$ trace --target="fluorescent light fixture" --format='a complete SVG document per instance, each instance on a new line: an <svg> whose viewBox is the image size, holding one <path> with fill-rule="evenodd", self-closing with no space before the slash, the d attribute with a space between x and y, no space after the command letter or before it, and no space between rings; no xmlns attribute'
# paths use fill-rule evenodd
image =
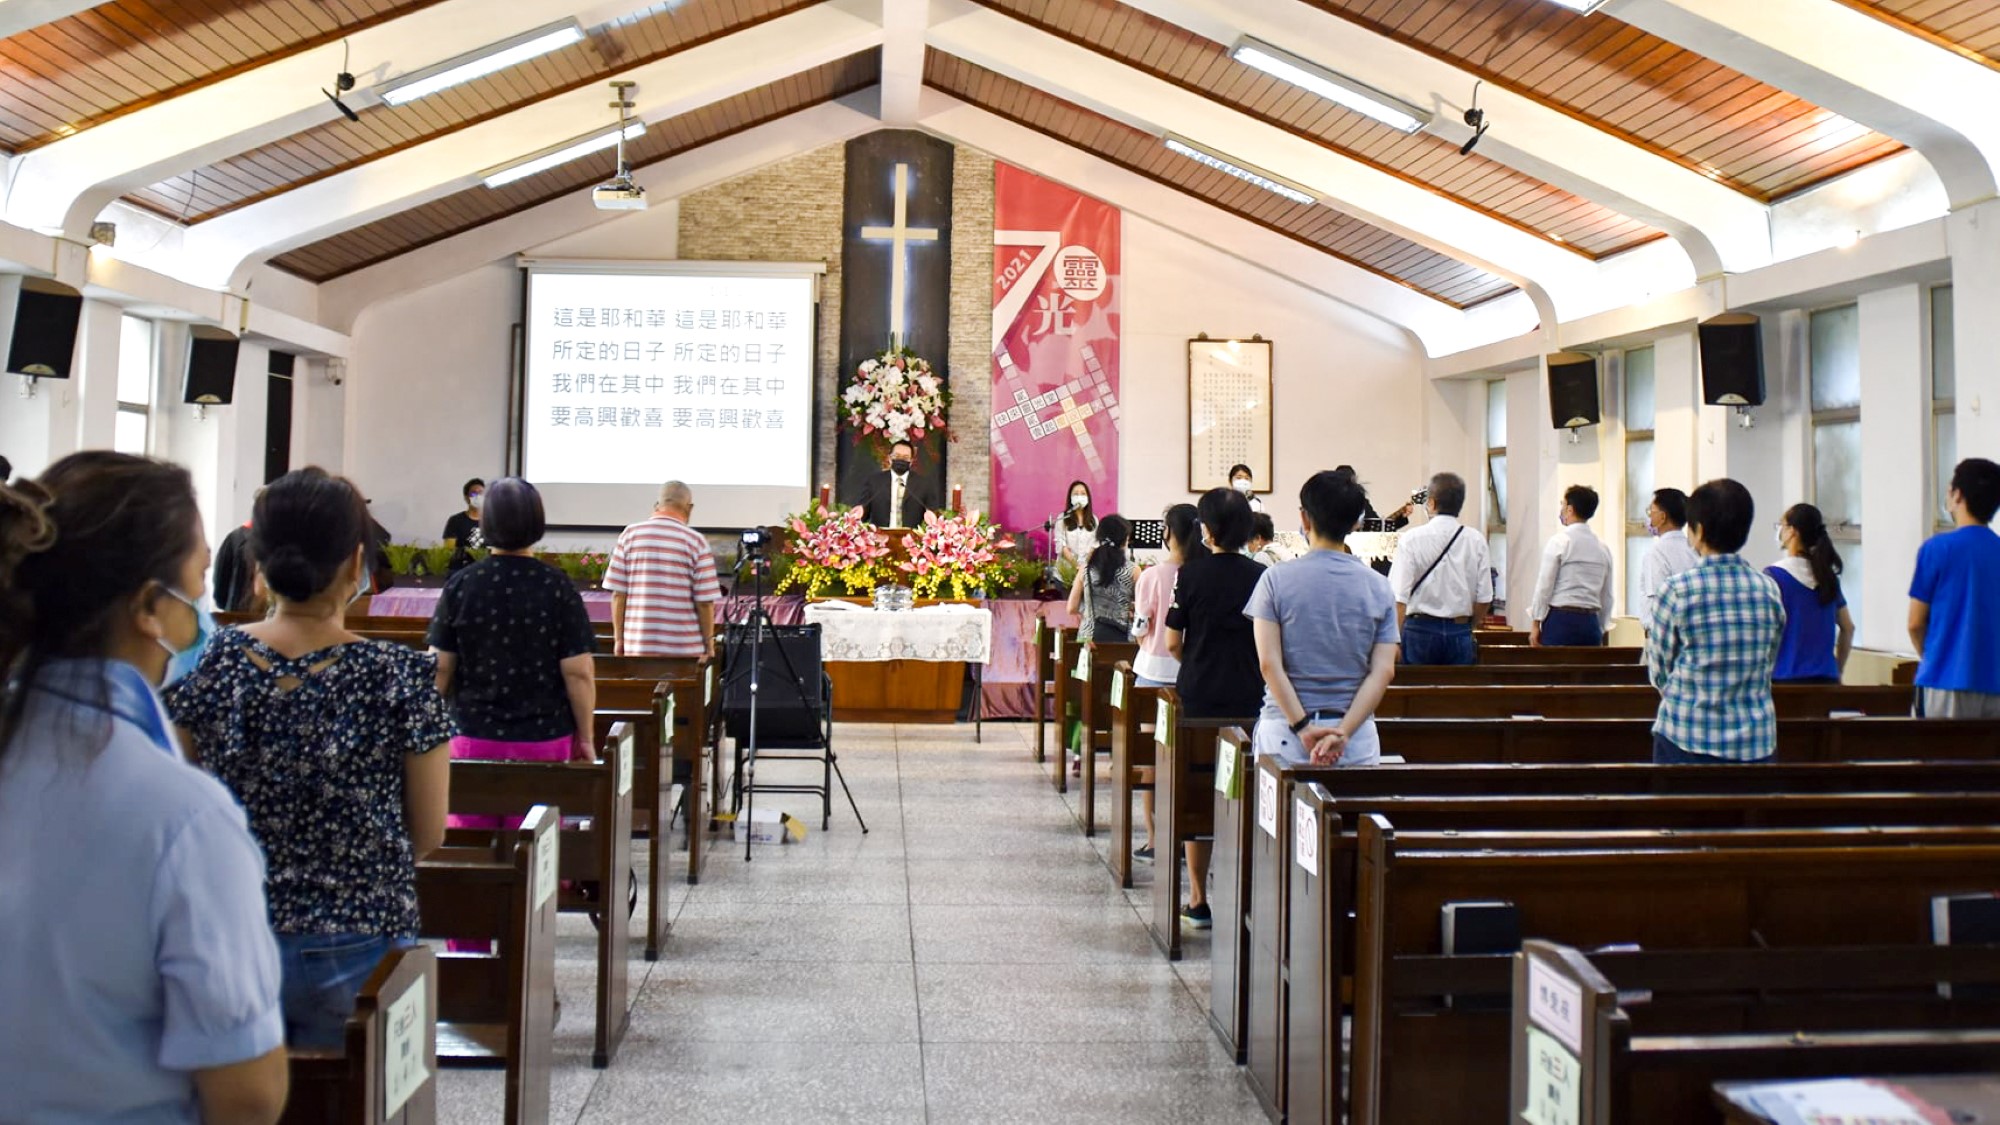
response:
<svg viewBox="0 0 2000 1125"><path fill-rule="evenodd" d="M483 174L484 185L489 188L498 188L594 153L615 147L620 140L620 130L615 128L582 139L562 143L535 154L517 163L501 167ZM646 127L644 122L635 120L623 130L625 139L629 140L644 134Z"/></svg>
<svg viewBox="0 0 2000 1125"><path fill-rule="evenodd" d="M381 100L392 106L400 106L446 89L510 67L580 41L585 37L580 25L574 19L527 32L484 48L472 55L449 61L404 77L382 91Z"/></svg>
<svg viewBox="0 0 2000 1125"><path fill-rule="evenodd" d="M1415 133L1429 123L1431 115L1420 108L1281 49L1246 36L1237 42L1230 54L1235 61L1297 86L1404 133Z"/></svg>
<svg viewBox="0 0 2000 1125"><path fill-rule="evenodd" d="M1241 163L1169 133L1163 140L1169 150L1297 203L1310 206L1316 202L1316 197L1301 187L1270 173Z"/></svg>
<svg viewBox="0 0 2000 1125"><path fill-rule="evenodd" d="M1556 5L1584 14L1588 14L1600 7L1607 0L1552 0Z"/></svg>

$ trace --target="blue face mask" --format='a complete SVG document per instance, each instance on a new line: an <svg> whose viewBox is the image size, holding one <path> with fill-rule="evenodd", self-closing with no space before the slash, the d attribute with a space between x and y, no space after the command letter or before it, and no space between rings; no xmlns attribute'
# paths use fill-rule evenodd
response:
<svg viewBox="0 0 2000 1125"><path fill-rule="evenodd" d="M193 672L210 640L217 630L217 626L210 612L207 608L170 587L164 587L167 593L192 609L196 617L197 633L185 648L176 649L162 637L157 642L169 653L170 658L162 683L162 688L172 685Z"/></svg>

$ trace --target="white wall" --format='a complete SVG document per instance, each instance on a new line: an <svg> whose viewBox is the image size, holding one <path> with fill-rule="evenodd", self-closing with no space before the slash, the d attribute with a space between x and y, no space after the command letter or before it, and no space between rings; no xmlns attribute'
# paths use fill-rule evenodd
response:
<svg viewBox="0 0 2000 1125"><path fill-rule="evenodd" d="M1123 221L1122 266L1126 287L1121 308L1121 400L1125 412L1121 442L1119 507L1126 513L1151 518L1169 504L1187 501L1187 340L1202 332L1221 338L1259 334L1274 341L1274 492L1266 505L1281 531L1295 522L1297 489L1311 473L1343 463L1354 465L1384 511L1397 506L1429 476L1422 441L1426 393L1421 351L1407 333L1235 257L1227 256L1174 231L1127 213Z"/></svg>

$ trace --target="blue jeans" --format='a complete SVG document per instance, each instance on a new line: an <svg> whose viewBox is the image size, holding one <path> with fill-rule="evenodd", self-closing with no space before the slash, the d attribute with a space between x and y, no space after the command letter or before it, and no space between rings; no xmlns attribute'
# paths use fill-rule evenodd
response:
<svg viewBox="0 0 2000 1125"><path fill-rule="evenodd" d="M1478 663L1477 645L1470 625L1430 617L1408 616L1403 625L1402 658L1404 663L1414 665L1473 665Z"/></svg>
<svg viewBox="0 0 2000 1125"><path fill-rule="evenodd" d="M1770 761L1770 757L1748 760L1727 758L1687 751L1656 730L1653 735L1653 763L1657 765L1730 765Z"/></svg>
<svg viewBox="0 0 2000 1125"><path fill-rule="evenodd" d="M1602 647L1605 642L1600 616L1596 613L1569 612L1552 609L1542 622L1541 641L1544 646L1579 647Z"/></svg>
<svg viewBox="0 0 2000 1125"><path fill-rule="evenodd" d="M277 934L283 970L281 1003L286 1025L288 1047L337 1049L343 1046L345 1023L353 1011L359 990L394 943L387 936L356 933L334 934Z"/></svg>

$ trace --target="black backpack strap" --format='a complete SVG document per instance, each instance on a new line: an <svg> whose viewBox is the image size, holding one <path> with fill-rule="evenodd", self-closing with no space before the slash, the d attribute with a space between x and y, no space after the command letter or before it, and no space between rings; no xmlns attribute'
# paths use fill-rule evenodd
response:
<svg viewBox="0 0 2000 1125"><path fill-rule="evenodd" d="M1465 532L1465 527L1461 524L1448 542L1446 547L1432 563L1413 586L1410 596L1412 599L1425 582L1450 553L1458 538Z"/></svg>

